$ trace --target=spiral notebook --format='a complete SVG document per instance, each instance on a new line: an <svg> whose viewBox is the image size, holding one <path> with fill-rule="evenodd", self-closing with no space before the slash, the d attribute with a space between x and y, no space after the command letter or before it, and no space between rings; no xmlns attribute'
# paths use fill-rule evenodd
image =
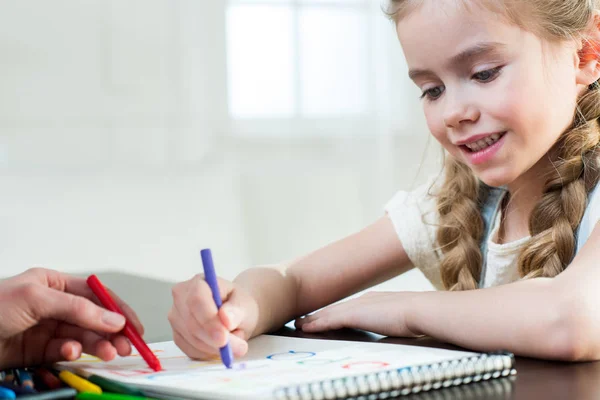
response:
<svg viewBox="0 0 600 400"><path fill-rule="evenodd" d="M74 362L63 362L56 365L60 369L67 369L85 377L98 376L140 391L146 396L159 398L198 399L216 400L227 399L334 399L387 398L510 376L516 373L513 354L507 353L479 353L403 345L293 338L268 335L262 335L251 340L248 355L235 361L233 369L226 369L219 359L201 361L189 359L171 342L154 343L149 346L160 360L164 370L158 373L150 370L138 354L106 362L87 355Z"/></svg>

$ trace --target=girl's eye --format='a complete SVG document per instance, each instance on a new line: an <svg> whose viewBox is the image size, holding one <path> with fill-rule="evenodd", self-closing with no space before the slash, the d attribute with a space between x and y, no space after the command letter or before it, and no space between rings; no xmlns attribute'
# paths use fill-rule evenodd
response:
<svg viewBox="0 0 600 400"><path fill-rule="evenodd" d="M426 98L429 100L435 100L441 96L445 89L444 86L438 86L424 91L421 96L420 99Z"/></svg>
<svg viewBox="0 0 600 400"><path fill-rule="evenodd" d="M489 82L495 79L498 75L500 71L501 67L497 67L492 69L486 70L473 74L472 78L484 83Z"/></svg>

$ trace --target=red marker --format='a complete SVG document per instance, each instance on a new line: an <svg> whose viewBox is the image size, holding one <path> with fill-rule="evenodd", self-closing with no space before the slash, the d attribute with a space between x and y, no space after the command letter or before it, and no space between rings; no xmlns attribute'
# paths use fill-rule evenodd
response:
<svg viewBox="0 0 600 400"><path fill-rule="evenodd" d="M53 373L48 370L44 368L37 368L35 371L35 375L40 378L44 385L48 387L48 389L60 389L62 386L60 379L56 377Z"/></svg>
<svg viewBox="0 0 600 400"><path fill-rule="evenodd" d="M124 327L123 332L125 335L139 352L150 368L157 372L163 369L158 359L145 343L133 325L126 319L125 327ZM90 275L87 279L87 284L105 308L113 312L124 314L105 288L96 275Z"/></svg>

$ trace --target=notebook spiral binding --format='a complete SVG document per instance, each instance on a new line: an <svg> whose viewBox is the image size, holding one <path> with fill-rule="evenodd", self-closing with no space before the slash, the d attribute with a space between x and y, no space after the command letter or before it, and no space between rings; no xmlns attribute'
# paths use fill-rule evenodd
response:
<svg viewBox="0 0 600 400"><path fill-rule="evenodd" d="M516 374L514 356L510 353L488 353L460 359L424 365L401 368L339 378L320 380L294 386L278 388L274 393L274 398L278 400L317 400L334 399L367 400L388 399L417 393L503 377L508 377Z"/></svg>

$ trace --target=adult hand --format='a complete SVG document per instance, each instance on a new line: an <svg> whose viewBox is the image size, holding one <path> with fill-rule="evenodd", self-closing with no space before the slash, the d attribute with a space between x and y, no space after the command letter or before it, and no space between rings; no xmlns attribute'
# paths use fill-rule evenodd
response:
<svg viewBox="0 0 600 400"><path fill-rule="evenodd" d="M93 293L88 287L85 279L46 269L35 268L0 282L0 369L30 366L66 360L71 361L77 359L84 352L98 357L106 361L113 359L118 354L122 356L130 354L131 346L125 336L116 333L123 329L126 319L120 314L111 312L101 307ZM134 311L115 295L110 293L138 331L142 334L143 328Z"/></svg>

